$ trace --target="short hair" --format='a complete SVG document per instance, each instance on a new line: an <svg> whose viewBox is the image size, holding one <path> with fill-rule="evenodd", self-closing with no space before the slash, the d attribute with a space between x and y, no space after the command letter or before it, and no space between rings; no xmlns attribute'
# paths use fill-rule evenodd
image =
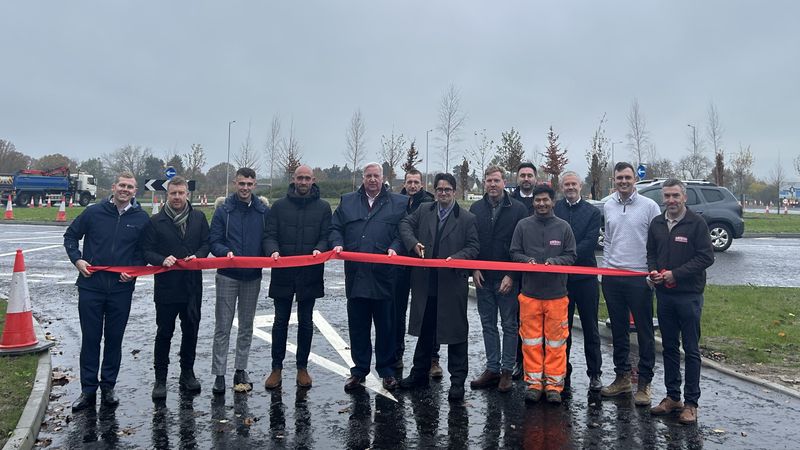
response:
<svg viewBox="0 0 800 450"><path fill-rule="evenodd" d="M120 178L124 178L137 180L136 179L136 178L132 172L128 171L122 171L117 174L115 184L119 181Z"/></svg>
<svg viewBox="0 0 800 450"><path fill-rule="evenodd" d="M493 165L491 165L485 169L484 173L484 177L485 177L493 173L498 172L500 173L501 177L505 177L505 170L501 167Z"/></svg>
<svg viewBox="0 0 800 450"><path fill-rule="evenodd" d="M437 173L434 178L434 182L433 184L434 188L437 186L439 181L443 180L447 182L451 185L454 190L457 189L456 179L452 174L448 173Z"/></svg>
<svg viewBox="0 0 800 450"><path fill-rule="evenodd" d="M382 177L383 175L383 168L381 164L377 162L370 162L365 165L364 164L363 170L364 174L370 167L377 167L379 170Z"/></svg>
<svg viewBox="0 0 800 450"><path fill-rule="evenodd" d="M577 178L579 183L583 184L581 179L579 175L574 171L567 171L563 173L562 173L559 180L560 185L566 177L569 176L573 176Z"/></svg>
<svg viewBox="0 0 800 450"><path fill-rule="evenodd" d="M188 184L187 180L183 177L178 175L176 175L169 180L168 186L173 186L171 185L180 186L187 186L188 189Z"/></svg>
<svg viewBox="0 0 800 450"><path fill-rule="evenodd" d="M555 192L552 187L546 184L542 183L535 186L532 192L533 197L545 193L549 196L551 200L555 198Z"/></svg>
<svg viewBox="0 0 800 450"><path fill-rule="evenodd" d="M618 172L622 171L626 169L630 169L636 176L636 171L633 166L629 163L624 161L621 161L616 163L613 170L615 173Z"/></svg>
<svg viewBox="0 0 800 450"><path fill-rule="evenodd" d="M413 168L405 172L404 178L404 182L407 179L408 175L418 175L421 177L422 175L420 171L414 168Z"/></svg>
<svg viewBox="0 0 800 450"><path fill-rule="evenodd" d="M673 178L669 178L662 184L662 188L666 187L670 187L677 186L681 189L682 194L686 194L687 193L685 184L680 180Z"/></svg>
<svg viewBox="0 0 800 450"><path fill-rule="evenodd" d="M536 167L533 163L525 161L527 162L522 162L517 168L517 172L518 174L520 170L524 168L529 168L533 170L534 175L537 175L537 169Z"/></svg>
<svg viewBox="0 0 800 450"><path fill-rule="evenodd" d="M245 167L241 167L243 168L240 168L236 171L235 176L243 176L241 177L256 179L256 171L251 168Z"/></svg>

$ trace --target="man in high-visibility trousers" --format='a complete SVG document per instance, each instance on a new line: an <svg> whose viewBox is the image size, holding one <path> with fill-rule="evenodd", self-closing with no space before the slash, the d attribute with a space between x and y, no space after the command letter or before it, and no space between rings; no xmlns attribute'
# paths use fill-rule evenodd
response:
<svg viewBox="0 0 800 450"><path fill-rule="evenodd" d="M567 369L566 352L566 340L569 335L568 320L567 274L536 272L525 272L522 277L521 293L519 297L520 307L520 333L523 343L523 364L527 388L525 398L526 402L538 402L545 392L547 402L560 403ZM576 247L574 235L569 224L553 214L555 192L549 185L539 185L533 191L534 215L519 221L515 229L510 248L511 260L532 264L557 265L572 265L576 258Z"/></svg>

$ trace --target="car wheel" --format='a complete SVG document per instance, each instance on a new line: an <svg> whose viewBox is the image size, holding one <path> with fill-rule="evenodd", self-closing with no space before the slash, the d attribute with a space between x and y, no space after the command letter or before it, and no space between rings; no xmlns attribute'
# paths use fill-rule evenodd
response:
<svg viewBox="0 0 800 450"><path fill-rule="evenodd" d="M726 250L731 246L733 239L733 234L731 229L728 225L721 223L712 223L709 227L712 244L714 251L722 252Z"/></svg>
<svg viewBox="0 0 800 450"><path fill-rule="evenodd" d="M86 193L82 193L79 198L79 202L80 206L84 207L88 206L91 200L90 195Z"/></svg>

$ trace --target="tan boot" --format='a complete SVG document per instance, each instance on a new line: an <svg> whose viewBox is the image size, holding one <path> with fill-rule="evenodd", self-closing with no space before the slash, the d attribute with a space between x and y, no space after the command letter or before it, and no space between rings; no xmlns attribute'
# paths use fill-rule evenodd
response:
<svg viewBox="0 0 800 450"><path fill-rule="evenodd" d="M282 383L282 369L273 369L272 371L265 381L264 385L266 390L271 390L280 387Z"/></svg>
<svg viewBox="0 0 800 450"><path fill-rule="evenodd" d="M297 379L296 377L297 386L303 388L310 388L312 385L312 380L306 368L298 368L297 371Z"/></svg>
<svg viewBox="0 0 800 450"><path fill-rule="evenodd" d="M697 407L690 404L686 404L683 408L678 420L682 424L687 424L685 425L694 424L697 422Z"/></svg>
<svg viewBox="0 0 800 450"><path fill-rule="evenodd" d="M658 405L650 409L651 414L656 415L666 415L683 409L683 402L673 400L667 396Z"/></svg>
<svg viewBox="0 0 800 450"><path fill-rule="evenodd" d="M634 402L636 406L651 406L651 383L640 383L634 396Z"/></svg>
<svg viewBox="0 0 800 450"><path fill-rule="evenodd" d="M626 394L630 394L632 390L631 377L629 372L621 375L617 374L615 379L611 385L603 387L600 394L604 397L614 397Z"/></svg>

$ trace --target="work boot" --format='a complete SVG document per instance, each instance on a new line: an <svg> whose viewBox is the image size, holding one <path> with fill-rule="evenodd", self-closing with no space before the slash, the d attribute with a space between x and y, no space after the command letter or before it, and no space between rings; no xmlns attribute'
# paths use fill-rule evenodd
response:
<svg viewBox="0 0 800 450"><path fill-rule="evenodd" d="M487 369L478 377L470 382L470 386L473 390L486 388L493 387L497 386L501 376L499 373L491 371Z"/></svg>
<svg viewBox="0 0 800 450"><path fill-rule="evenodd" d="M697 406L688 403L685 404L681 413L678 419L680 423L685 425L694 424L697 422Z"/></svg>
<svg viewBox="0 0 800 450"><path fill-rule="evenodd" d="M558 404L561 403L561 393L555 390L547 390L546 393L546 399L548 403Z"/></svg>
<svg viewBox="0 0 800 450"><path fill-rule="evenodd" d="M451 385L449 389L448 396L448 400L452 402L457 402L463 400L465 395L465 390L463 385Z"/></svg>
<svg viewBox="0 0 800 450"><path fill-rule="evenodd" d="M589 385L589 390L593 392L597 392L601 391L602 387L602 383L601 376L599 374L593 375L591 375Z"/></svg>
<svg viewBox="0 0 800 450"><path fill-rule="evenodd" d="M167 396L166 378L162 379L156 379L151 395L153 400L165 399Z"/></svg>
<svg viewBox="0 0 800 450"><path fill-rule="evenodd" d="M611 385L601 388L601 395L604 397L614 397L630 393L632 389L630 372L623 374L617 374L615 379Z"/></svg>
<svg viewBox="0 0 800 450"><path fill-rule="evenodd" d="M413 371L406 377L401 379L398 384L401 389L408 389L427 388L429 385L429 381L427 377L423 378L416 377Z"/></svg>
<svg viewBox="0 0 800 450"><path fill-rule="evenodd" d="M429 373L430 377L436 379L441 379L443 376L443 371L440 365L439 364L439 360L437 359L433 359L431 365L431 367Z"/></svg>
<svg viewBox="0 0 800 450"><path fill-rule="evenodd" d="M201 386L199 382L196 378L194 373L192 369L182 369L180 374L179 381L179 387L189 392L201 392Z"/></svg>
<svg viewBox="0 0 800 450"><path fill-rule="evenodd" d="M119 399L115 392L114 388L110 388L101 389L101 404L105 406L115 406L119 404Z"/></svg>
<svg viewBox="0 0 800 450"><path fill-rule="evenodd" d="M246 391L251 391L253 387L252 383L249 378L248 372L245 370L239 370L235 370L233 383L234 387L237 385L242 384L246 386Z"/></svg>
<svg viewBox="0 0 800 450"><path fill-rule="evenodd" d="M226 392L225 377L222 375L218 375L215 379L212 389L213 394L223 394Z"/></svg>
<svg viewBox="0 0 800 450"><path fill-rule="evenodd" d="M312 379L309 374L306 368L298 368L297 370L296 383L298 387L305 388L310 388L312 385Z"/></svg>
<svg viewBox="0 0 800 450"><path fill-rule="evenodd" d="M664 415L672 413L677 411L681 411L685 405L680 401L676 401L667 396L656 406L650 409L651 415Z"/></svg>
<svg viewBox="0 0 800 450"><path fill-rule="evenodd" d="M89 407L94 408L96 404L96 393L84 393L82 392L78 398L72 404L72 411L75 412L89 408Z"/></svg>
<svg viewBox="0 0 800 450"><path fill-rule="evenodd" d="M282 383L282 369L272 369L271 373L265 380L264 385L265 389L270 390L280 387ZM298 377L299 379L299 372Z"/></svg>
<svg viewBox="0 0 800 450"><path fill-rule="evenodd" d="M539 389L529 388L525 390L525 402L530 403L534 403L539 402L543 394L543 390Z"/></svg>
<svg viewBox="0 0 800 450"><path fill-rule="evenodd" d="M502 393L506 393L512 390L513 385L512 382L512 372L509 370L501 370L500 379L497 385L497 391Z"/></svg>
<svg viewBox="0 0 800 450"><path fill-rule="evenodd" d="M636 406L647 406L651 405L651 384L649 383L640 382L637 389L636 393L634 395L634 402Z"/></svg>

